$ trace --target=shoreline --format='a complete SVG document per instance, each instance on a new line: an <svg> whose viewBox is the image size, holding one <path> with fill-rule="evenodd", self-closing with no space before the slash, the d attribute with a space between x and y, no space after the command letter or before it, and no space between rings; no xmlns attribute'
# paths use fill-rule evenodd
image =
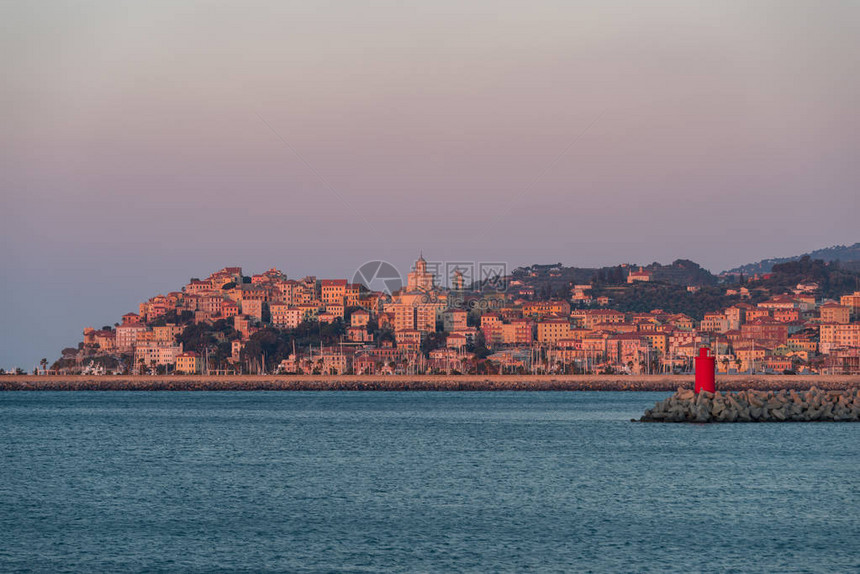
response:
<svg viewBox="0 0 860 574"><path fill-rule="evenodd" d="M295 375L277 376L255 375L215 376L118 376L0 375L0 391L524 391L594 391L673 392L681 388L692 389L694 377L690 375L653 375L635 376L601 375L458 375L424 375L416 376L402 375L380 376L358 375ZM860 388L860 376L816 375L731 375L717 377L717 388L722 391L759 390L807 390L814 387L824 390L844 390Z"/></svg>

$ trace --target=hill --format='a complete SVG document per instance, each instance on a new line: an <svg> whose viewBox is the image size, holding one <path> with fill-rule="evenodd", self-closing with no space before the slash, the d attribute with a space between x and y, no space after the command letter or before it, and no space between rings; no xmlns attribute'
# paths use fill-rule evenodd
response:
<svg viewBox="0 0 860 574"><path fill-rule="evenodd" d="M774 264L770 272L764 277L757 281L751 281L747 283L749 288L762 288L773 294L788 293L799 283L816 283L819 287L820 296L826 298L837 299L842 295L853 291L860 290L860 273L847 268L843 263L829 262L819 259L813 259L808 256L804 256L797 260Z"/></svg>
<svg viewBox="0 0 860 574"><path fill-rule="evenodd" d="M843 267L849 269L860 270L860 243L856 243L850 246L839 245L817 250L805 254L789 257L766 259L757 262L744 265L722 272L721 276L742 274L747 276L772 272L774 265L797 261L804 257L814 260L821 260L827 262L840 260Z"/></svg>
<svg viewBox="0 0 860 574"><path fill-rule="evenodd" d="M565 298L569 296L571 286L579 284L626 284L628 273L638 270L639 266L629 264L592 268L565 267L560 263L555 264L537 264L512 270L511 278L534 289L536 296L547 298L554 297ZM668 265L662 265L656 262L642 268L652 273L652 281L681 287L694 286L701 287L717 285L719 279L693 261L679 259Z"/></svg>

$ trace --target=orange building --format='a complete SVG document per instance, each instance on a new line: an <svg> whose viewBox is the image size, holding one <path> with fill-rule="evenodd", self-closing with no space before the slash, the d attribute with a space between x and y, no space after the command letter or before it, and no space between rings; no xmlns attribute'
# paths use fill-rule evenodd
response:
<svg viewBox="0 0 860 574"><path fill-rule="evenodd" d="M660 354L665 355L669 346L669 334L662 332L646 332L640 333L641 337L649 344L652 349L658 351Z"/></svg>
<svg viewBox="0 0 860 574"><path fill-rule="evenodd" d="M556 315L567 316L571 313L570 304L566 301L561 300L557 301L537 301L525 303L522 308L522 317L542 318L549 315Z"/></svg>
<svg viewBox="0 0 860 574"><path fill-rule="evenodd" d="M406 330L396 331L395 335L395 339L398 350L409 353L419 352L422 341L424 337L424 333L422 331L411 329L413 330Z"/></svg>
<svg viewBox="0 0 860 574"><path fill-rule="evenodd" d="M801 320L800 319L800 309L777 309L773 311L773 318L777 321L785 323L789 323Z"/></svg>
<svg viewBox="0 0 860 574"><path fill-rule="evenodd" d="M302 319L302 311L285 303L269 303L272 324L277 327L294 329L299 325Z"/></svg>
<svg viewBox="0 0 860 574"><path fill-rule="evenodd" d="M593 329L596 325L603 324L618 324L626 322L626 316L624 313L610 309L597 309L593 310L576 310L570 313L571 318L580 326L587 329Z"/></svg>
<svg viewBox="0 0 860 574"><path fill-rule="evenodd" d="M128 323L116 327L116 348L120 351L129 351L133 349L139 335L147 330L146 326L140 323Z"/></svg>
<svg viewBox="0 0 860 574"><path fill-rule="evenodd" d="M545 319L537 323L537 341L542 344L555 344L564 339L569 339L571 336L571 325L569 319Z"/></svg>
<svg viewBox="0 0 860 574"><path fill-rule="evenodd" d="M501 324L501 343L505 345L530 345L533 341L533 335L532 322L526 319L517 319L505 324Z"/></svg>
<svg viewBox="0 0 860 574"><path fill-rule="evenodd" d="M351 327L366 327L370 320L370 314L367 310L363 309L357 309L351 313L350 318L350 323Z"/></svg>
<svg viewBox="0 0 860 574"><path fill-rule="evenodd" d="M848 324L820 324L820 342L819 346L822 353L830 353L835 349L860 347L860 323L857 322Z"/></svg>
<svg viewBox="0 0 860 574"><path fill-rule="evenodd" d="M760 341L773 341L782 344L786 343L788 338L788 327L786 324L777 322L772 319L760 319L747 323L741 327L741 332L744 338Z"/></svg>
<svg viewBox="0 0 860 574"><path fill-rule="evenodd" d="M631 284L636 281L646 282L650 282L652 278L652 273L640 266L637 271L632 271L628 273L627 279L627 283Z"/></svg>
<svg viewBox="0 0 860 574"><path fill-rule="evenodd" d="M503 323L501 317L495 313L486 313L481 316L481 330L484 336L485 343L489 348L502 343L502 327Z"/></svg>
<svg viewBox="0 0 860 574"><path fill-rule="evenodd" d="M819 307L821 323L832 323L845 324L849 323L851 308L847 306L841 305L834 303L828 303Z"/></svg>
<svg viewBox="0 0 860 574"><path fill-rule="evenodd" d="M346 285L344 296L344 303L345 307L356 307L360 305L361 284L351 283Z"/></svg>
<svg viewBox="0 0 860 574"><path fill-rule="evenodd" d="M448 309L442 313L443 327L446 332L450 332L463 330L467 328L467 320L468 314L466 310L462 309Z"/></svg>
<svg viewBox="0 0 860 574"><path fill-rule="evenodd" d="M176 365L175 370L177 374L201 374L203 365L202 357L195 352L190 351L179 354L176 358Z"/></svg>
<svg viewBox="0 0 860 574"><path fill-rule="evenodd" d="M321 299L324 304L337 304L344 305L348 282L344 279L334 279L332 280L321 280Z"/></svg>
<svg viewBox="0 0 860 574"><path fill-rule="evenodd" d="M854 317L860 316L860 291L856 291L850 295L843 295L840 299L840 304L844 306L849 307L850 311Z"/></svg>

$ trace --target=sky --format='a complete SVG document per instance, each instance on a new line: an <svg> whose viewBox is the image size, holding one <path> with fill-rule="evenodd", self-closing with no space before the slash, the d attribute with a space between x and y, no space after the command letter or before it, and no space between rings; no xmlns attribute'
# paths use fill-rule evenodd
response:
<svg viewBox="0 0 860 574"><path fill-rule="evenodd" d="M12 0L0 3L0 282L0 367L32 368L43 356L54 361L63 347L77 345L84 327L112 324L152 295L177 290L189 279L235 264L254 274L276 266L290 276L349 277L366 260L389 260L405 272L421 250L429 260L592 266L691 259L715 272L767 257L786 256L859 240L860 128L860 2L848 1L491 1L355 2L96 0L85 2Z"/></svg>

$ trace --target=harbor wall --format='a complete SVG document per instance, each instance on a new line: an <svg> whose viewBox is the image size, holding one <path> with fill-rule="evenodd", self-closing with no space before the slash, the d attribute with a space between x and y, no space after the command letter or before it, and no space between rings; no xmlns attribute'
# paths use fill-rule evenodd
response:
<svg viewBox="0 0 860 574"><path fill-rule="evenodd" d="M289 376L243 375L225 376L68 376L0 375L0 391L81 390L118 390L141 391L167 390L182 391L234 391L238 390L305 391L345 390L350 391L658 391L673 392L680 388L693 388L693 375L622 376L604 375L510 375L483 376L467 375L379 376L346 375L314 376L307 375ZM717 389L725 391L794 389L805 390L814 387L825 390L836 390L860 388L860 376L846 376L759 375L755 376L734 375L717 377Z"/></svg>

